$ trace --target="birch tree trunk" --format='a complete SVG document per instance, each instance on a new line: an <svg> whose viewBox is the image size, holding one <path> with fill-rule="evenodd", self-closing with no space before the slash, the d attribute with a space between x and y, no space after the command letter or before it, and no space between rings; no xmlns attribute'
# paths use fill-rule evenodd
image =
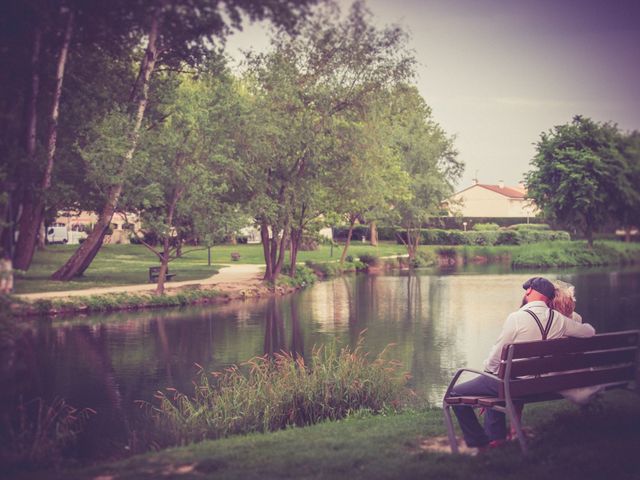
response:
<svg viewBox="0 0 640 480"><path fill-rule="evenodd" d="M83 274L94 259L102 245L103 240L117 206L123 187L122 182L111 187L105 203L101 211L97 222L92 232L65 264L52 275L52 279L66 281ZM157 10L152 18L147 47L140 66L140 89L133 128L130 137L130 146L123 159L119 174L122 174L135 153L140 135L140 130L148 101L149 83L158 56L158 41L160 10Z"/></svg>
<svg viewBox="0 0 640 480"><path fill-rule="evenodd" d="M160 295L164 294L166 277L168 270L168 266L170 259L171 250L170 239L170 233L173 227L173 220L178 202L184 190L183 188L178 187L173 192L167 217L167 226L168 230L163 240L163 250L161 256L161 263L156 290L156 294Z"/></svg>
<svg viewBox="0 0 640 480"><path fill-rule="evenodd" d="M375 221L370 222L370 243L373 247L378 245L378 234L377 225Z"/></svg>
<svg viewBox="0 0 640 480"><path fill-rule="evenodd" d="M352 215L349 220L349 228L347 237L344 249L343 249L340 260L340 265L342 266L343 265L347 255L348 248L349 248L356 219L356 217Z"/></svg>

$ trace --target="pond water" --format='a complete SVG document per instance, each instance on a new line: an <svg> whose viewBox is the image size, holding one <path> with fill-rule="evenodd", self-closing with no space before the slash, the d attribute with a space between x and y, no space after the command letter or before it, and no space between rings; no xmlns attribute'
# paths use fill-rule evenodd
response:
<svg viewBox="0 0 640 480"><path fill-rule="evenodd" d="M29 327L2 352L2 384L0 412L6 419L21 397L23 403L39 396L49 401L60 396L76 407L90 407L97 412L88 425L88 438L82 444L86 455L106 454L124 448L139 410L136 400L153 401L154 392L170 386L189 393L199 364L211 371L243 362L254 356L285 350L308 354L313 347L334 340L353 346L363 334L366 350L375 355L392 343L391 356L401 361L411 376L411 387L424 399L437 404L454 370L466 365L479 367L496 337L506 316L520 305L523 292L520 286L533 272L514 271L501 267L488 266L445 271L422 271L415 275L356 275L323 282L292 296L232 303L224 305L156 311L130 312L39 321ZM640 328L640 268L568 270L544 273L549 278L559 278L576 285L577 311L600 332Z"/></svg>

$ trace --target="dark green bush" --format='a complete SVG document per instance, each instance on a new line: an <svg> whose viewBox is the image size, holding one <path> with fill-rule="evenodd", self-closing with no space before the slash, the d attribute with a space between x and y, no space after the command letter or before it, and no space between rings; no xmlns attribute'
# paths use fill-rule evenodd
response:
<svg viewBox="0 0 640 480"><path fill-rule="evenodd" d="M546 224L541 224L527 223L525 224L517 224L511 225L507 228L520 231L521 230L549 230L551 229L550 225Z"/></svg>
<svg viewBox="0 0 640 480"><path fill-rule="evenodd" d="M492 231L497 230L501 227L496 223L479 223L474 225L473 225L472 229L474 230L472 231Z"/></svg>
<svg viewBox="0 0 640 480"><path fill-rule="evenodd" d="M363 263L370 266L374 266L379 264L380 260L377 256L369 254L364 254L359 256L359 260Z"/></svg>
<svg viewBox="0 0 640 480"><path fill-rule="evenodd" d="M353 229L352 236L352 241L361 240L364 236L366 241L370 241L370 230L368 226L364 225L355 225ZM339 226L333 228L333 240L341 242L346 242L348 234L349 226Z"/></svg>
<svg viewBox="0 0 640 480"><path fill-rule="evenodd" d="M495 245L518 245L522 242L518 231L514 230L500 230L498 234Z"/></svg>
<svg viewBox="0 0 640 480"><path fill-rule="evenodd" d="M397 231L396 227L390 227L387 226L383 227L378 227L378 240L385 241L396 241L397 239L396 233Z"/></svg>
<svg viewBox="0 0 640 480"><path fill-rule="evenodd" d="M469 243L469 241L465 233L469 233L458 230L448 230L448 242L445 244L452 245L465 245Z"/></svg>
<svg viewBox="0 0 640 480"><path fill-rule="evenodd" d="M499 233L498 231L488 230L483 231L476 231L464 232L464 236L465 236L467 240L467 244L472 245L490 246L495 244L497 240Z"/></svg>

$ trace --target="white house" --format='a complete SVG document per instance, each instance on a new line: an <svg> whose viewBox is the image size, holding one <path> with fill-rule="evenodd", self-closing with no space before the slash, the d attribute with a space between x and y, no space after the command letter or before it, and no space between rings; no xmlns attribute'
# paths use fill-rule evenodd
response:
<svg viewBox="0 0 640 480"><path fill-rule="evenodd" d="M74 241L70 240L77 237L77 233L83 232L87 229L91 229L98 220L98 215L96 212L84 211L64 210L59 212L54 222L50 225L48 230L63 228L67 230L69 237L69 243L78 243L77 239ZM130 243L130 237L131 233L130 224L135 224L136 229L139 229L141 225L137 215L132 213L124 214L117 212L113 216L110 227L112 231L111 235L105 237L104 243L121 244L126 244ZM86 235L79 237L82 238L86 237Z"/></svg>
<svg viewBox="0 0 640 480"><path fill-rule="evenodd" d="M521 185L515 187L505 186L501 180L497 185L483 184L477 183L452 195L447 203L451 215L460 215L464 217L505 217L522 218L535 216L539 211L530 199L526 199L526 189Z"/></svg>

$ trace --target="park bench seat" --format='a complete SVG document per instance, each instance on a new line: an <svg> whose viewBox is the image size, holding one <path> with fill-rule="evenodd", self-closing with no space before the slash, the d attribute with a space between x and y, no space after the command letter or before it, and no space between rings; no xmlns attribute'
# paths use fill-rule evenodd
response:
<svg viewBox="0 0 640 480"><path fill-rule="evenodd" d="M505 413L515 428L522 451L526 452L527 446L514 405L562 399L561 390L600 385L605 390L616 388L630 388L635 385L636 392L640 392L640 330L625 331L601 334L588 338L564 338L507 344L502 349L500 367L497 375L468 369L461 369L456 372L443 398L443 410L452 452L458 452L450 408L456 405L465 405L475 408L490 408ZM449 396L463 372L469 372L490 377L500 382L498 396Z"/></svg>
<svg viewBox="0 0 640 480"><path fill-rule="evenodd" d="M149 267L149 282L154 283L158 281L159 274L160 270L161 267L157 266L152 266L154 267ZM165 277L165 281L170 281L173 277L177 275L178 274L173 273L169 273L169 269L168 268Z"/></svg>

